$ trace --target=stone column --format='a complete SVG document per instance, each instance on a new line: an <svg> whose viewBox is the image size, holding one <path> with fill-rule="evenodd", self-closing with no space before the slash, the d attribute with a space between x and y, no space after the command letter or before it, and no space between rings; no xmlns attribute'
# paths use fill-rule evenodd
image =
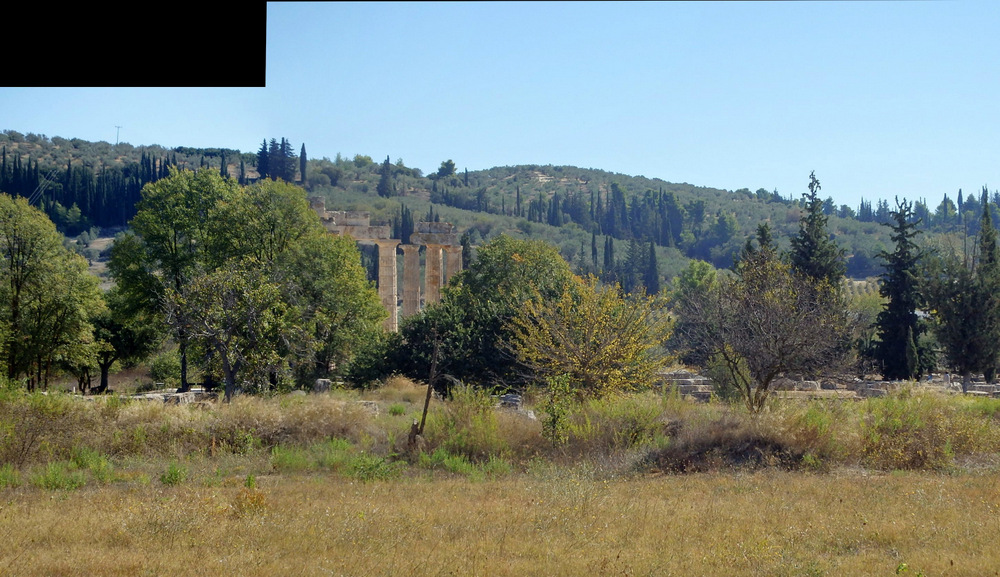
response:
<svg viewBox="0 0 1000 577"><path fill-rule="evenodd" d="M417 313L420 309L420 272L419 245L407 244L402 244L401 248L403 252L403 300L402 315L404 318Z"/></svg>
<svg viewBox="0 0 1000 577"><path fill-rule="evenodd" d="M453 245L444 247L444 250L446 254L446 262L445 283L447 284L455 274L462 270L462 247Z"/></svg>
<svg viewBox="0 0 1000 577"><path fill-rule="evenodd" d="M426 249L425 295L425 304L437 303L440 299L440 289L442 281L442 246L435 244L427 244Z"/></svg>
<svg viewBox="0 0 1000 577"><path fill-rule="evenodd" d="M389 318L385 320L384 326L387 331L394 332L398 331L397 278L397 270L396 247L399 243L397 239L373 240L378 247L379 260L378 279L380 300L389 313Z"/></svg>

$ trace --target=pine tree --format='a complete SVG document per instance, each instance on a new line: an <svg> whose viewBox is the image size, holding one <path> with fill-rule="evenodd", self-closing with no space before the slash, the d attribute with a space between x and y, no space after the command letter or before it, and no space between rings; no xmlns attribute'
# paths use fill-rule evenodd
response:
<svg viewBox="0 0 1000 577"><path fill-rule="evenodd" d="M815 283L826 281L831 287L840 287L846 271L845 252L830 237L827 227L828 217L823 211L824 201L818 197L821 186L813 171L810 175L809 193L804 196L807 213L801 220L798 235L791 239L791 247L790 258L793 269L811 279Z"/></svg>
<svg viewBox="0 0 1000 577"><path fill-rule="evenodd" d="M879 292L887 301L877 318L875 325L879 340L874 348L873 357L881 363L883 378L888 379L912 379L922 372L922 366L907 362L909 347L916 347L918 359L924 357L919 348L921 335L925 332L925 326L919 319L916 312L921 300L918 284L918 267L925 254L912 239L920 232L916 227L919 222L912 219L912 204L897 199L897 208L889 213L893 221L884 225L892 228L891 239L896 245L893 253L882 251L879 256L885 261L885 269L881 277Z"/></svg>

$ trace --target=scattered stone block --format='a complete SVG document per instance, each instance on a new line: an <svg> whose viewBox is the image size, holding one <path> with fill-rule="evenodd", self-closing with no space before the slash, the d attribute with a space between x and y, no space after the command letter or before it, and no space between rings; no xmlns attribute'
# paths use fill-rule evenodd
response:
<svg viewBox="0 0 1000 577"><path fill-rule="evenodd" d="M312 392L317 393L325 393L331 390L332 383L330 379L320 378L322 379L317 379L314 383Z"/></svg>
<svg viewBox="0 0 1000 577"><path fill-rule="evenodd" d="M357 404L369 412L374 416L379 416L379 409L378 404L374 401L357 401Z"/></svg>

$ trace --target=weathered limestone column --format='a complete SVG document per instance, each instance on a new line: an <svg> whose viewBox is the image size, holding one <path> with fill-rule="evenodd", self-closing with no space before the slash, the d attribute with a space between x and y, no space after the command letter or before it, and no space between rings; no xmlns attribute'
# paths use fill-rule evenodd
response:
<svg viewBox="0 0 1000 577"><path fill-rule="evenodd" d="M325 199L322 197L310 197L309 200L311 208L317 213L321 220L325 218L326 216Z"/></svg>
<svg viewBox="0 0 1000 577"><path fill-rule="evenodd" d="M462 270L462 247L460 246L447 246L443 248L446 254L446 261L445 284L449 283L453 276Z"/></svg>
<svg viewBox="0 0 1000 577"><path fill-rule="evenodd" d="M403 252L403 300L402 315L404 318L417 313L420 309L420 272L419 245L409 244L402 244L401 248Z"/></svg>
<svg viewBox="0 0 1000 577"><path fill-rule="evenodd" d="M437 303L440 299L440 290L442 282L442 246L437 244L426 244L425 298L426 304Z"/></svg>
<svg viewBox="0 0 1000 577"><path fill-rule="evenodd" d="M379 261L378 278L380 300L389 313L389 317L384 322L384 326L387 331L396 332L398 328L397 283L397 269L396 248L400 241L396 239L380 239L372 241L378 246Z"/></svg>

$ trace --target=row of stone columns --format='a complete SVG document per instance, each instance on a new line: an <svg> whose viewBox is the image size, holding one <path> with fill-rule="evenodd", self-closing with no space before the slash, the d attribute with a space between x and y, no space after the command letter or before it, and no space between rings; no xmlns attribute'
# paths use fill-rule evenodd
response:
<svg viewBox="0 0 1000 577"><path fill-rule="evenodd" d="M390 314L384 325L387 331L397 332L399 323L398 304L397 261L396 248L401 245L398 239L378 239L373 241L378 247L378 279L380 301ZM462 267L462 246L426 244L426 263L424 303L430 304L440 301L443 272L445 285ZM400 246L403 252L403 263L402 316L407 317L420 311L420 280L419 245L405 244Z"/></svg>
<svg viewBox="0 0 1000 577"><path fill-rule="evenodd" d="M462 251L451 223L431 222L419 222L410 237L411 244L402 244L403 258L403 317L415 314L420 311L420 273L419 250L420 245L426 246L426 262L425 303L430 304L439 301L442 282L442 252L446 253L445 284L462 268ZM322 197L312 197L309 204L316 212L325 228L332 234L348 235L360 242L372 242L378 246L378 280L380 301L390 315L384 325L387 330L394 332L398 330L398 315L397 249L400 245L400 239L390 239L391 231L390 226L370 224L370 213L362 211L327 211Z"/></svg>

